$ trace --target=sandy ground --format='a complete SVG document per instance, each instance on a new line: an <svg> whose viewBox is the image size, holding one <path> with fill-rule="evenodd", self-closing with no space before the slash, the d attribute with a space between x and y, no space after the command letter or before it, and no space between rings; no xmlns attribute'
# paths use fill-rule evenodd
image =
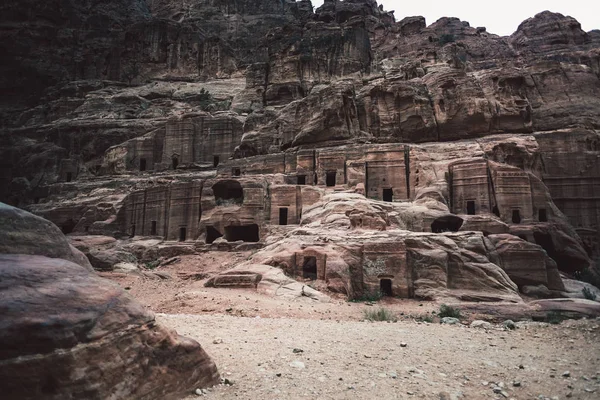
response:
<svg viewBox="0 0 600 400"><path fill-rule="evenodd" d="M209 276L246 258L250 253L211 253L197 256L182 256L178 262L155 270L171 279L161 279L155 276L108 273L102 275L117 282L145 305L158 313L159 322L199 341L214 359L222 375L233 383L210 389L203 397L218 399L409 399L413 398L436 399L530 399L547 398L600 399L600 320L566 321L559 325L530 322L513 331L503 330L498 323L490 331L461 325L453 326L422 322L424 316L432 316L439 304L412 300L384 299L376 304L350 303L340 296L328 303L320 303L305 297L291 301L262 295L250 289L227 289L205 288L202 283ZM469 311L469 304L460 304L466 315L464 323L480 318L500 322L507 311L494 315L477 304L477 312ZM365 311L385 307L397 318L398 322L366 322ZM496 310L516 310L521 313L520 305L495 305ZM188 399L200 397L192 394Z"/></svg>

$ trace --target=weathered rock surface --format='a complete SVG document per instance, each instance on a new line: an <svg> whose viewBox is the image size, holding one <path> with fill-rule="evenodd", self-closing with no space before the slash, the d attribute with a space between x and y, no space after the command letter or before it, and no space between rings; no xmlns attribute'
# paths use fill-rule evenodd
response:
<svg viewBox="0 0 600 400"><path fill-rule="evenodd" d="M93 268L84 254L69 244L67 240L58 227L51 222L23 210L1 203L0 205L0 254L17 254L38 255L67 260L77 264L88 270Z"/></svg>
<svg viewBox="0 0 600 400"><path fill-rule="evenodd" d="M156 323L151 312L128 296L120 287L69 261L32 255L2 255L0 257L0 289L2 293L0 335L3 345L0 351L0 389L6 399L54 399L77 398L95 399L122 398L177 399L197 388L217 384L219 377L216 366L197 342L180 336Z"/></svg>

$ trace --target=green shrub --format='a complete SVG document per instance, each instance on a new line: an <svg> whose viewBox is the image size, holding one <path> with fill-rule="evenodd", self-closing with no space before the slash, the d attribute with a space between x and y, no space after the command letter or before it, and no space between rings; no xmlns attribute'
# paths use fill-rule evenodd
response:
<svg viewBox="0 0 600 400"><path fill-rule="evenodd" d="M546 314L546 321L551 324L560 324L563 320L568 319L559 311L551 311Z"/></svg>
<svg viewBox="0 0 600 400"><path fill-rule="evenodd" d="M451 317L459 319L461 318L461 314L459 309L445 304L441 304L438 314L438 317L441 318L447 317Z"/></svg>
<svg viewBox="0 0 600 400"><path fill-rule="evenodd" d="M384 308L380 308L376 310L364 310L364 316L366 320L371 321L391 321L396 322L397 320L392 312Z"/></svg>
<svg viewBox="0 0 600 400"><path fill-rule="evenodd" d="M582 289L582 293L585 299L586 299L594 301L596 300L596 294L591 290L587 287L585 287Z"/></svg>
<svg viewBox="0 0 600 400"><path fill-rule="evenodd" d="M160 265L160 261L159 260L155 260L153 261L145 262L144 265L146 269L148 269L152 270L156 268Z"/></svg>
<svg viewBox="0 0 600 400"><path fill-rule="evenodd" d="M351 302L376 302L380 300L384 295L380 290L376 290L376 291L363 292L363 294L362 295L351 300Z"/></svg>

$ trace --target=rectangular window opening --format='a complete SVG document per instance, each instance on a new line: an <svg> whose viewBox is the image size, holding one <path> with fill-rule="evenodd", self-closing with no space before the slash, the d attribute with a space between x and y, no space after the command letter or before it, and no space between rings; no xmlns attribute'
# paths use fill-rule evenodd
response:
<svg viewBox="0 0 600 400"><path fill-rule="evenodd" d="M297 184L300 185L305 185L306 183L306 176L304 175L298 175L297 178Z"/></svg>
<svg viewBox="0 0 600 400"><path fill-rule="evenodd" d="M213 158L213 166L216 167L220 164L219 163L220 159L218 155L214 155Z"/></svg>
<svg viewBox="0 0 600 400"><path fill-rule="evenodd" d="M147 166L146 159L141 157L139 167L140 171L146 171Z"/></svg>
<svg viewBox="0 0 600 400"><path fill-rule="evenodd" d="M187 231L186 227L180 227L179 232L179 241L182 242L186 240L187 232Z"/></svg>
<svg viewBox="0 0 600 400"><path fill-rule="evenodd" d="M326 174L326 186L331 187L335 186L336 184L336 179L337 171L327 171Z"/></svg>
<svg viewBox="0 0 600 400"><path fill-rule="evenodd" d="M385 189L383 189L383 201L390 202L394 201L393 200L393 189L389 188Z"/></svg>
<svg viewBox="0 0 600 400"><path fill-rule="evenodd" d="M547 213L546 209L539 209L538 216L539 222L548 222Z"/></svg>
<svg viewBox="0 0 600 400"><path fill-rule="evenodd" d="M288 223L288 208L279 208L279 225L287 225Z"/></svg>
<svg viewBox="0 0 600 400"><path fill-rule="evenodd" d="M151 224L151 235L156 235L157 233L157 221L152 221Z"/></svg>

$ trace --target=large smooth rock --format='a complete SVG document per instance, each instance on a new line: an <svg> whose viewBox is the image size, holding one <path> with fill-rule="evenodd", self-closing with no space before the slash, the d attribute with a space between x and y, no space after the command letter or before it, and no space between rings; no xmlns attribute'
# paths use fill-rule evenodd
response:
<svg viewBox="0 0 600 400"><path fill-rule="evenodd" d="M28 212L5 204L0 202L0 254L20 254L39 255L67 260L91 270L92 266L83 253L71 246L59 228L51 222Z"/></svg>
<svg viewBox="0 0 600 400"><path fill-rule="evenodd" d="M196 341L180 336L156 323L153 313L127 295L118 285L99 277L80 266L68 261L32 255L0 255L0 291L2 298L0 305L0 391L3 399L13 400L34 399L179 399L196 388L214 385L218 382L219 375L215 364Z"/></svg>

